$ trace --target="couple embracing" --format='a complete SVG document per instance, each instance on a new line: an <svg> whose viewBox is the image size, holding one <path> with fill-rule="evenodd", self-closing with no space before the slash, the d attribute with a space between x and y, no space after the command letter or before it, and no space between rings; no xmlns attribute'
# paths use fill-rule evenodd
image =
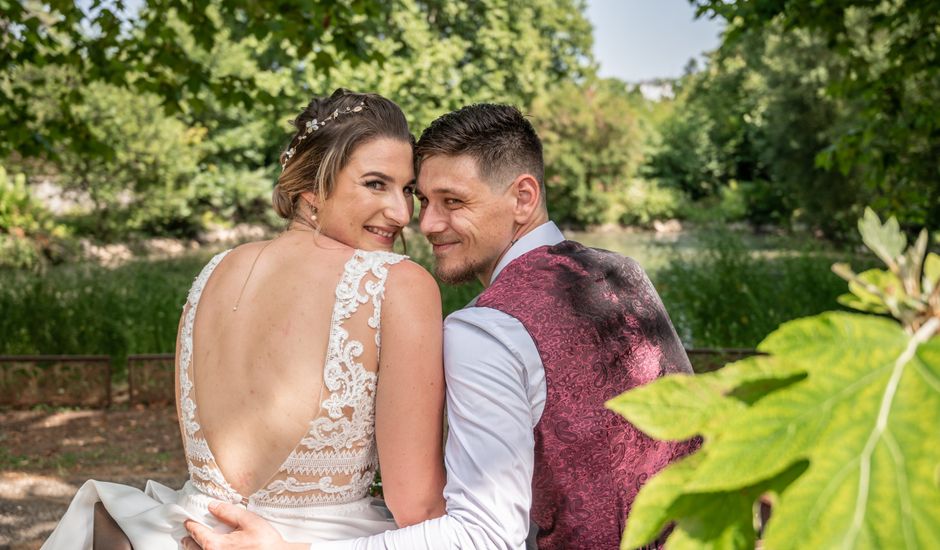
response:
<svg viewBox="0 0 940 550"><path fill-rule="evenodd" d="M294 123L298 131L281 157L282 171L274 191L274 209L290 222L287 230L272 241L245 244L215 256L196 278L183 309L177 345L177 403L190 479L177 491L151 481L144 491L110 482L87 481L43 548L92 548L93 505L100 501L136 549L304 548L323 549L617 548L629 509L641 485L658 470L694 449L695 442L656 442L604 407L604 402L624 391L670 373L692 373L688 360L659 298L642 269L630 259L568 241L548 218L541 143L530 123L513 106L476 104L439 117L415 143L399 106L382 97L339 90L328 98L314 99ZM413 214L415 196L420 204L420 229L433 246L436 276L450 285L479 279L486 289L470 304L442 321L440 295L434 279L421 267L390 250ZM367 496L379 463L385 503ZM447 426L446 449L441 449L445 398Z"/></svg>

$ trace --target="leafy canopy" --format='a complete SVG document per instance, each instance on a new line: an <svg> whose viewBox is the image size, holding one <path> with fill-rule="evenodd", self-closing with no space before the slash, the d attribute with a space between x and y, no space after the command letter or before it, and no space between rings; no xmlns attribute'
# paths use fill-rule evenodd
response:
<svg viewBox="0 0 940 550"><path fill-rule="evenodd" d="M759 109L744 116L754 122L743 125L767 128L754 138L768 138L770 147L755 144L769 154L764 161L774 179L799 181L799 177L826 174L836 182L793 188L809 198L797 206L812 210L817 192L826 201L815 222L827 229L825 215L846 210L832 190L845 189L843 204L858 206L845 216L845 228L860 214L862 204L870 204L897 217L904 226L940 227L940 186L936 185L940 122L940 62L940 0L690 0L701 16L721 17L728 23L717 57L733 63L745 51L759 54L743 56L750 73L766 80L772 95L766 122L762 124ZM774 42L793 42L798 46L761 59L764 48L772 55ZM810 37L814 55L807 57L798 37ZM787 102L774 114L774 95Z"/></svg>
<svg viewBox="0 0 940 550"><path fill-rule="evenodd" d="M314 64L323 71L342 61L372 60L382 55L367 44L367 37L383 33L391 4L377 0L352 0L341 2L311 2L304 0L280 0L276 3L241 0L219 1L147 0L136 14L122 0L81 2L0 0L0 25L5 31L0 41L0 125L11 129L29 121L31 81L14 78L17 70L26 67L69 67L74 75L72 86L76 91L96 82L130 87L138 93L156 93L168 109L179 110L185 97L206 90L230 103L270 102L275 99L262 93L252 75L219 77L199 54L213 48L221 37L236 42L250 39L260 44L252 55L262 69L274 70L292 67L312 53ZM25 133L18 133L0 146L22 152L41 149L41 138ZM322 50L324 43L332 46L329 54ZM191 47L190 36L197 47Z"/></svg>

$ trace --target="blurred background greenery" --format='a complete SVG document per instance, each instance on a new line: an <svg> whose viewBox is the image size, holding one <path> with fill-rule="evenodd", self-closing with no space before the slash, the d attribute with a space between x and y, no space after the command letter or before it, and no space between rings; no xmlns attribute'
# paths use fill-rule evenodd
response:
<svg viewBox="0 0 940 550"><path fill-rule="evenodd" d="M380 93L400 103L417 135L436 116L471 102L513 102L530 115L545 144L550 215L582 241L634 255L650 272L687 346L752 346L782 321L832 308L845 285L828 270L833 260L855 255L854 225L866 204L908 228L940 228L940 1L692 0L699 14L725 21L720 46L700 64L690 63L683 76L655 83L667 93L651 99L637 85L599 76L592 50L593 32L583 0L348 0L344 2L179 0L52 2L0 0L0 264L0 353L139 353L172 351L182 301L191 278L219 245L212 232L255 237L280 228L268 205L279 153L289 138L287 121L312 98L341 87ZM447 312L462 306L479 288L443 289ZM427 266L430 256L417 235L409 250Z"/></svg>

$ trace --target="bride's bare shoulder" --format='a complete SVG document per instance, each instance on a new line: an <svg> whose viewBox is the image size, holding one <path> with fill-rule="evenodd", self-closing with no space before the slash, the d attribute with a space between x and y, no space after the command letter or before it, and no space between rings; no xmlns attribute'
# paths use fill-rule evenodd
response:
<svg viewBox="0 0 940 550"><path fill-rule="evenodd" d="M433 308L440 309L440 290L433 276L421 265L407 259L391 266L386 284L386 300L394 308L396 303L405 304L413 304L419 302Z"/></svg>

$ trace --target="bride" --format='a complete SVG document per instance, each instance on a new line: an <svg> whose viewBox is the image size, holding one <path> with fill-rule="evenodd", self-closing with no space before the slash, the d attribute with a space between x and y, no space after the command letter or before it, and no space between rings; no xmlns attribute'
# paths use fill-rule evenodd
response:
<svg viewBox="0 0 940 550"><path fill-rule="evenodd" d="M187 518L224 530L206 507L217 500L241 505L268 520L287 541L322 541L360 537L444 514L442 446L443 377L440 294L432 277L422 268L390 250L413 213L413 140L400 108L381 96L337 90L330 98L314 99L294 123L298 131L281 157L282 169L273 197L275 211L290 222L288 230L273 240L246 244L216 255L195 279L184 307L177 343L177 404L190 480L178 492L151 481L145 490L94 480L85 483L43 548L92 548L93 506L100 501L136 548L176 549L187 533L182 524ZM379 462L386 505L394 520L367 495Z"/></svg>

